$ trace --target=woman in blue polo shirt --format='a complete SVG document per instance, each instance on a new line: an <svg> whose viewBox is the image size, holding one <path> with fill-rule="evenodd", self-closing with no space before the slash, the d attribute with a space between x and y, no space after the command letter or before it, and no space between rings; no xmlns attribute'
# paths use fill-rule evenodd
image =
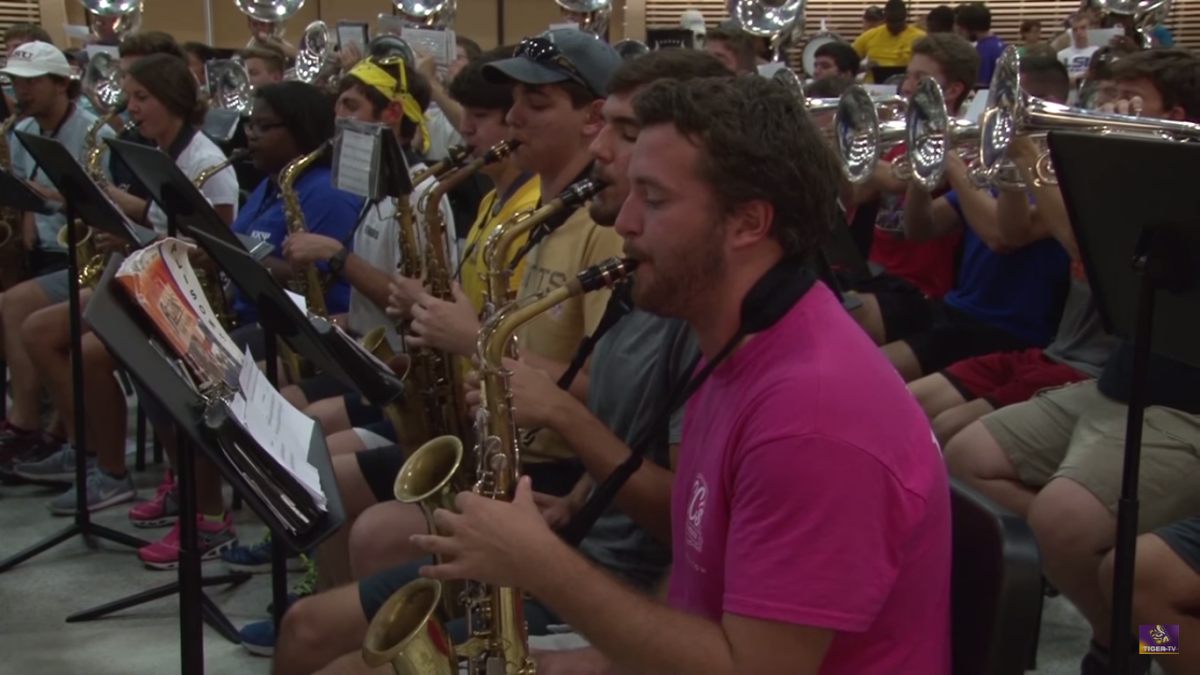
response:
<svg viewBox="0 0 1200 675"><path fill-rule="evenodd" d="M248 145L255 166L268 176L249 196L232 227L234 231L271 244L275 251L263 262L276 279L285 285L295 270L281 256L288 229L283 200L277 182L280 173L290 162L313 151L335 134L335 117L332 104L324 94L311 85L294 80L260 87L255 93L254 107L246 126ZM353 232L362 204L361 197L333 188L328 154L306 169L295 184L307 230L351 244ZM241 328L235 331L235 339L252 332L258 317L256 308L248 302L240 290L235 290L234 307ZM331 315L342 314L348 311L350 285L339 278L326 292L326 304ZM323 262L317 266L323 272L327 271Z"/></svg>

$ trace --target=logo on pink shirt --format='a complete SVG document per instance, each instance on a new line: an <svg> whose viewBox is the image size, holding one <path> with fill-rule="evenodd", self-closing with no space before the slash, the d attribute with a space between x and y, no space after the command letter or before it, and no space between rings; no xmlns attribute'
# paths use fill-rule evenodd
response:
<svg viewBox="0 0 1200 675"><path fill-rule="evenodd" d="M686 543L698 552L702 552L703 539L701 527L707 500L708 488L703 476L698 473L693 484L688 504L686 530L685 528Z"/></svg>

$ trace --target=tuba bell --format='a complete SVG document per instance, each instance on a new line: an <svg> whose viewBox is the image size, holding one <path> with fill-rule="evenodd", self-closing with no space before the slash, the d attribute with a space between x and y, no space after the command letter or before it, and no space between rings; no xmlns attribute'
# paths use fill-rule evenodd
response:
<svg viewBox="0 0 1200 675"><path fill-rule="evenodd" d="M740 26L743 31L757 37L768 38L774 62L786 62L788 49L794 41L797 31L804 25L806 0L729 0L727 9L730 15Z"/></svg>
<svg viewBox="0 0 1200 675"><path fill-rule="evenodd" d="M853 85L840 97L834 120L834 144L846 178L854 184L865 184L872 176L876 166L884 152L905 141L907 134L907 125L904 119L891 118L897 111L908 108L901 101L890 98L876 101L862 86ZM898 178L907 179L907 168L900 162L894 162L892 166Z"/></svg>
<svg viewBox="0 0 1200 675"><path fill-rule="evenodd" d="M577 23L580 30L601 37L606 36L611 12L611 0L556 0L564 20Z"/></svg>
<svg viewBox="0 0 1200 675"><path fill-rule="evenodd" d="M294 67L288 75L288 79L298 80L324 89L328 88L337 72L336 61L334 57L334 42L332 32L324 21L319 20L308 24L301 36Z"/></svg>
<svg viewBox="0 0 1200 675"><path fill-rule="evenodd" d="M1037 139L1057 130L1092 131L1097 133L1130 135L1163 140L1190 141L1200 140L1200 124L1179 121L1100 112L1058 104L1025 94L1019 87L1020 56L1015 46L1009 46L998 60L989 95L988 107L984 113L979 143L981 168L990 179L1006 164L1006 151L1016 135L1030 136ZM1052 183L1047 173L1051 170L1048 153L1044 153L1038 162L1040 178Z"/></svg>
<svg viewBox="0 0 1200 675"><path fill-rule="evenodd" d="M216 59L205 64L209 98L213 108L233 111L244 117L249 115L253 105L253 90L245 64L235 59Z"/></svg>
<svg viewBox="0 0 1200 675"><path fill-rule="evenodd" d="M137 31L141 28L143 4L142 0L80 0L88 15L88 24L92 34L106 40L120 40Z"/></svg>
<svg viewBox="0 0 1200 675"><path fill-rule="evenodd" d="M456 17L456 0L392 0L397 15L401 17L405 25L414 28L437 30L449 29L453 24Z"/></svg>
<svg viewBox="0 0 1200 675"><path fill-rule="evenodd" d="M282 39L286 31L286 21L304 6L306 0L235 0L235 4L240 11L252 20L272 24L271 37Z"/></svg>

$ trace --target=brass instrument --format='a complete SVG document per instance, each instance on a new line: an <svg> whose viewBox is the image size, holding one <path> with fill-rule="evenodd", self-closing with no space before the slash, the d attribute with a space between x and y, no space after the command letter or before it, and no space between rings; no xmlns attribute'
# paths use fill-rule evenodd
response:
<svg viewBox="0 0 1200 675"><path fill-rule="evenodd" d="M788 49L794 41L798 29L802 29L805 23L805 12L807 0L729 0L727 3L732 17L746 33L769 40L771 49L773 62L786 63Z"/></svg>
<svg viewBox="0 0 1200 675"><path fill-rule="evenodd" d="M312 152L292 161L280 173L279 188L284 204L284 210L289 236L307 232L306 221L294 184L304 172L332 147L332 140L328 140ZM329 316L324 294L325 289L315 264L310 263L294 270L288 285L291 291L304 297L309 313L324 318ZM306 375L302 357L290 349L286 343L281 342L279 352L290 383L300 382Z"/></svg>
<svg viewBox="0 0 1200 675"><path fill-rule="evenodd" d="M581 31L602 37L606 36L612 8L611 0L556 0L563 20L577 23Z"/></svg>
<svg viewBox="0 0 1200 675"><path fill-rule="evenodd" d="M980 135L980 124L960 118L954 118L949 115L941 87L933 78L926 77L919 82L908 109L906 117L906 158L911 171L912 180L926 191L932 191L940 185L945 175L949 153L957 152L963 155L977 154L977 145Z"/></svg>
<svg viewBox="0 0 1200 675"><path fill-rule="evenodd" d="M104 38L122 38L139 30L142 23L143 0L80 0L80 4L85 8L88 19L88 25L93 35Z"/></svg>
<svg viewBox="0 0 1200 675"><path fill-rule="evenodd" d="M100 252L94 241L94 231L79 219L62 227L57 236L57 243L64 248L68 246L70 240L69 227L76 227L76 259L79 263L78 279L80 288L93 288L102 275L106 261L106 255ZM100 130L109 124L121 114L122 108L115 108L106 115L94 122L87 132L85 142L86 146L85 168L90 178L104 191L108 185L108 180L103 170L102 161L107 147L99 136Z"/></svg>
<svg viewBox="0 0 1200 675"><path fill-rule="evenodd" d="M448 435L463 436L466 430L462 428L467 415L461 393L462 377L455 358L432 349L421 349L411 353L407 371L404 375L408 396L386 408L387 416L396 430L401 448L417 448L435 436ZM424 273L429 294L440 299L452 301L453 262L446 258L450 234L446 230L441 205L444 196L483 167L504 160L517 147L515 143L501 142L473 161L445 177L424 195L421 209L425 214L425 251L422 259L416 255L417 239L411 203L406 197L401 199L396 213L400 220L401 274L418 279ZM396 357L388 342L386 328L378 327L365 336L363 346L383 362L390 362Z"/></svg>
<svg viewBox="0 0 1200 675"><path fill-rule="evenodd" d="M1058 104L1024 94L1019 85L1020 59L1016 46L1009 46L998 60L989 93L988 107L985 111L979 139L979 160L983 173L990 181L1006 164L1006 152L1013 138L1019 134L1037 139L1055 130L1091 131L1104 134L1119 134L1164 140L1187 141L1200 140L1200 124L1188 122L1100 112ZM1054 184L1053 168L1048 151L1042 153L1035 166L1036 177L1045 184Z"/></svg>
<svg viewBox="0 0 1200 675"><path fill-rule="evenodd" d="M898 120L894 116L908 109L902 99L891 97L879 100L873 99L863 87L854 84L840 97L834 120L835 146L845 175L851 183L862 184L870 180L883 153L906 140L908 126L902 116ZM892 169L897 178L905 180L910 176L906 161L892 162Z"/></svg>
<svg viewBox="0 0 1200 675"><path fill-rule="evenodd" d="M420 185L430 178L439 179L454 170L462 166L471 156L472 148L466 145L460 145L449 148L447 157L413 176L412 181L414 186Z"/></svg>
<svg viewBox="0 0 1200 675"><path fill-rule="evenodd" d="M307 169L321 158L332 146L332 141L327 141L314 151L292 161L280 173L279 188L283 201L289 236L307 232L306 221L295 186L296 182ZM328 311L324 295L324 287L316 266L310 263L294 273L288 287L295 293L305 298L309 312L320 317L328 317Z"/></svg>
<svg viewBox="0 0 1200 675"><path fill-rule="evenodd" d="M470 639L464 645L452 646L440 620L434 615L444 592L437 582L423 579L408 584L391 596L372 619L362 650L364 661L372 668L389 664L397 675L454 675L459 673L457 659L466 659L468 672L474 675L501 673L509 675L533 675L537 668L529 656L521 592L515 588L490 586L469 580L463 598ZM564 285L508 304L482 326L477 342L482 405L476 417L477 443L474 450L475 480L471 491L492 499L512 500L520 469L520 452L508 379L510 374L502 364L516 330L565 300L611 286L627 277L636 268L636 261L613 259L585 270ZM406 461L395 482L395 494L401 502L420 505L433 532L433 510L452 504L464 461L462 444L454 437L440 437L421 447Z"/></svg>
<svg viewBox="0 0 1200 675"><path fill-rule="evenodd" d="M14 209L4 208L0 213L0 290L6 290L25 279L29 271L29 259L25 247L23 225L24 213ZM12 173L12 157L8 139L11 131L22 116L19 109L13 111L9 118L0 125L0 167L7 172Z"/></svg>
<svg viewBox="0 0 1200 675"><path fill-rule="evenodd" d="M209 304L220 324L227 330L232 329L236 316L220 281L219 273L210 277L210 270L197 267L194 271ZM215 176L250 154L249 148L239 148L230 154L224 161L203 170L196 176L193 182L196 188L200 189Z"/></svg>
<svg viewBox="0 0 1200 675"><path fill-rule="evenodd" d="M581 206L607 185L595 179L584 179L571 185L553 200L539 208L524 210L503 223L490 234L484 245L483 256L487 266L483 287L483 317L490 317L499 308L515 299L510 289L510 282L513 272L510 262L518 240L566 208L576 208Z"/></svg>
<svg viewBox="0 0 1200 675"><path fill-rule="evenodd" d="M443 30L451 28L456 16L456 0L392 0L396 13L403 21L405 26L416 28L434 30Z"/></svg>

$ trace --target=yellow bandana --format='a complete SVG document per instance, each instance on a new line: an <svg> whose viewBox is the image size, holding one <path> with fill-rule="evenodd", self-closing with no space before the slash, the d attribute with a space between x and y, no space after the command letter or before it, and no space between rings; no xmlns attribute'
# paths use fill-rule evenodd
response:
<svg viewBox="0 0 1200 675"><path fill-rule="evenodd" d="M419 152L423 154L428 151L430 143L425 117L420 105L408 90L406 74L402 57L390 57L378 64L370 59L363 59L347 73L383 94L389 100L402 103L404 118L418 125L417 143ZM399 64L399 81L380 66L394 64Z"/></svg>

